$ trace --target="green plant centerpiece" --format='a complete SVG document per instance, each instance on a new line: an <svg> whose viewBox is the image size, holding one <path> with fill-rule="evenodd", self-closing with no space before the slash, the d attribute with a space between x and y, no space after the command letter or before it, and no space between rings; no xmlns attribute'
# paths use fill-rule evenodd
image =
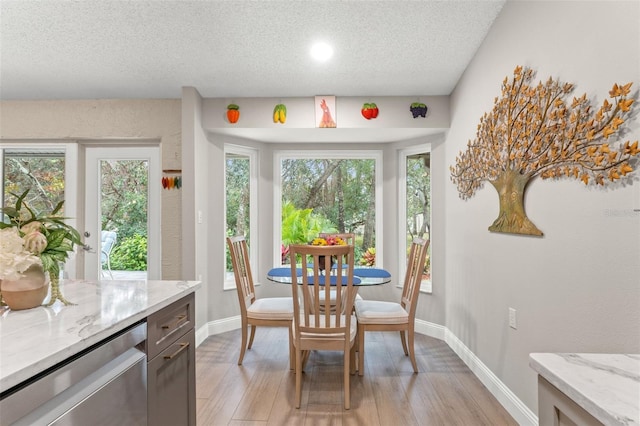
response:
<svg viewBox="0 0 640 426"><path fill-rule="evenodd" d="M44 271L49 273L51 289L51 296L47 306L53 305L57 299L65 305L73 304L64 298L60 290L59 281L60 266L69 258L69 254L74 250L75 245L83 246L79 232L64 221L69 218L57 216L65 202L61 200L49 214L38 214L28 206L25 199L29 191L28 189L20 195L11 193L16 199L15 207L5 206L0 211L8 218L9 222L0 222L0 230L15 227L22 241L24 250L32 254L32 257L24 257L30 262L22 262L22 266L12 272L21 274L29 266L40 263ZM0 258L4 253L0 253Z"/></svg>

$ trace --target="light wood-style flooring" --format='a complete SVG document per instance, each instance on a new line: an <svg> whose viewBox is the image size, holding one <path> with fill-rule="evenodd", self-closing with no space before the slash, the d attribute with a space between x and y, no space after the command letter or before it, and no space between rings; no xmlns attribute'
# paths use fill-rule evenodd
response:
<svg viewBox="0 0 640 426"><path fill-rule="evenodd" d="M237 365L241 337L239 330L208 337L196 350L197 426L232 425L361 425L365 426L440 425L518 425L444 341L422 335L416 335L416 352L419 374L414 374L410 360L403 353L398 332L372 332L366 334L365 373L363 377L351 375L351 410L343 410L342 369L342 353L313 351L304 372L302 404L300 410L294 407L295 385L294 371L289 370L287 329L258 327L252 350L247 350L242 367Z"/></svg>

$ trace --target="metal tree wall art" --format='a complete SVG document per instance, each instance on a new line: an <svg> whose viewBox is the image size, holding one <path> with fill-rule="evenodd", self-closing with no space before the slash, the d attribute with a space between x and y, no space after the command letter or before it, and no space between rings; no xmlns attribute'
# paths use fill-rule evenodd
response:
<svg viewBox="0 0 640 426"><path fill-rule="evenodd" d="M461 198L468 199L488 180L499 193L499 216L489 228L489 231L533 235L543 234L527 217L524 208L524 192L530 181L539 175L542 179L555 178L579 179L586 185L605 185L623 178L634 171L640 151L638 141L618 143L617 139L622 136L625 120L632 117L634 100L630 93L631 83L623 85L614 84L609 93L611 99L605 99L598 110L593 110L586 94L567 101L574 85L551 79L531 85L535 73L530 69L517 66L511 80L505 78L502 84L501 97L495 97L493 110L483 115L478 126L475 140L468 142L466 150L457 156L455 166L450 167L452 181L456 184Z"/></svg>

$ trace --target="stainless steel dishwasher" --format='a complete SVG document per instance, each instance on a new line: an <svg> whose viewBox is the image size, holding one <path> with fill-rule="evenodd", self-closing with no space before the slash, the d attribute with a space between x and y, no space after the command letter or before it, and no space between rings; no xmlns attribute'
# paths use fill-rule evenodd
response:
<svg viewBox="0 0 640 426"><path fill-rule="evenodd" d="M146 323L139 323L94 346L4 394L0 400L0 425L31 426L35 425L78 426L90 425L147 426L147 363L144 345L147 333Z"/></svg>

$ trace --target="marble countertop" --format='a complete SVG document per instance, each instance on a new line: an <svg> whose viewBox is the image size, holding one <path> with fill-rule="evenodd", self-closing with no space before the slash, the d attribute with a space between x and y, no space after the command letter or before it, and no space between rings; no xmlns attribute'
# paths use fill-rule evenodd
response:
<svg viewBox="0 0 640 426"><path fill-rule="evenodd" d="M92 281L68 280L61 282L61 290L66 299L76 305L64 306L59 300L51 307L42 306L28 310L12 311L6 307L0 307L0 392L3 392L102 340L193 292L200 287L200 281Z"/></svg>
<svg viewBox="0 0 640 426"><path fill-rule="evenodd" d="M539 374L597 419L607 425L640 425L640 354L587 354L565 353L531 353L530 358L530 366Z"/></svg>

